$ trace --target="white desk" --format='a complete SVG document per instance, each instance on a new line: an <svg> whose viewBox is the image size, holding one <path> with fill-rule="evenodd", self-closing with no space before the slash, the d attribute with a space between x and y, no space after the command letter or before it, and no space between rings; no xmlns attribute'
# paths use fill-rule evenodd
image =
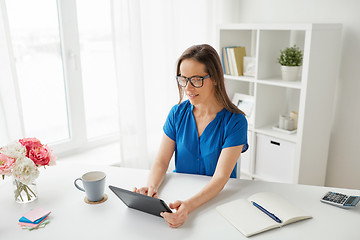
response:
<svg viewBox="0 0 360 240"><path fill-rule="evenodd" d="M266 191L276 192L283 196L296 205L306 210L312 214L313 218L292 224L253 236L248 239L265 239L269 240L292 239L360 239L360 208L345 210L322 203L318 200L330 188L299 185L295 185L231 179L219 195L192 213L185 224L177 229L169 228L162 218L129 209L106 187L106 193L109 197L107 201L98 205L89 205L84 202L84 193L76 189L73 184L74 179L91 170L101 170L107 173L106 185L110 184L131 190L135 186L140 187L145 184L148 174L147 170L130 169L114 167L72 165L60 162L57 166L49 167L41 172L37 181L39 198L34 202L27 204L17 204L13 198L11 178L0 181L0 240L28 239L40 240L59 239L171 239L247 239L239 232L215 210L215 206L240 198L245 198L257 192ZM178 199L185 199L196 193L209 181L209 177L193 175L169 173L160 191L160 196L167 204ZM32 231L23 230L17 223L22 214L36 207L40 207L51 210L50 223L45 228ZM360 195L360 191L345 189L339 189L331 188L349 194Z"/></svg>

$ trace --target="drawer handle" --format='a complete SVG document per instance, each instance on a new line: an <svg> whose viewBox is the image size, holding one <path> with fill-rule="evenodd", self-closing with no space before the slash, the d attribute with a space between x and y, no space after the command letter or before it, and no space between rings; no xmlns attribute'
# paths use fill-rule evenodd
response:
<svg viewBox="0 0 360 240"><path fill-rule="evenodd" d="M271 141L270 142L270 143L275 145L280 146L280 143L279 142Z"/></svg>

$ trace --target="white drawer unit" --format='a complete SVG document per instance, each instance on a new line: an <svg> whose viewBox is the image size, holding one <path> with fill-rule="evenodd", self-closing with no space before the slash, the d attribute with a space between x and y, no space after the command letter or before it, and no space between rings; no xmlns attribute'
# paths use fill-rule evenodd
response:
<svg viewBox="0 0 360 240"><path fill-rule="evenodd" d="M292 183L294 180L294 166L295 150L296 144L294 143L267 136L262 134L257 134L256 137L257 142L256 147L255 174L257 176L261 179L263 178L266 179L279 182Z"/></svg>

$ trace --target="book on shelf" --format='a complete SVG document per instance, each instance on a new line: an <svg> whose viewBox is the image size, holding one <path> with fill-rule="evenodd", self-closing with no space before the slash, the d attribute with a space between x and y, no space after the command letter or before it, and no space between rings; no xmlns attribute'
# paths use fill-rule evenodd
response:
<svg viewBox="0 0 360 240"><path fill-rule="evenodd" d="M223 65L224 73L228 75L230 75L230 73L228 61L227 52L226 48L225 46L222 50L222 55Z"/></svg>
<svg viewBox="0 0 360 240"><path fill-rule="evenodd" d="M219 206L215 209L236 228L244 235L247 237L266 231L284 226L291 223L310 218L313 218L310 214L294 205L278 194L269 192L260 192L262 193L257 193L251 196L247 199L239 199Z"/></svg>
<svg viewBox="0 0 360 240"><path fill-rule="evenodd" d="M245 55L246 57L246 52L245 47L237 47L232 50L234 50L234 54L235 60L237 71L237 76L242 76L243 74L243 60Z"/></svg>
<svg viewBox="0 0 360 240"><path fill-rule="evenodd" d="M243 61L245 55L246 57L246 52L245 47L237 46L232 46L230 47L224 47L222 50L222 58L224 73L228 75L238 76L242 76L243 74Z"/></svg>
<svg viewBox="0 0 360 240"><path fill-rule="evenodd" d="M235 60L234 48L236 47L230 47L232 48L227 48L228 54L228 59L230 71L231 75L236 76L238 76L237 68Z"/></svg>

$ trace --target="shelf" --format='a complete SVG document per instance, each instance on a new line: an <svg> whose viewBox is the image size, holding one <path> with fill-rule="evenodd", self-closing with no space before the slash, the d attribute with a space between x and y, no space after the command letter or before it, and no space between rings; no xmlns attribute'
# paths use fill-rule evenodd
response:
<svg viewBox="0 0 360 240"><path fill-rule="evenodd" d="M234 98L236 93L252 96L254 101L251 117L253 118L248 123L248 134L250 149L243 156L243 170L239 169L240 173L245 177L268 181L277 181L306 184L323 185L325 181L328 152L328 145L331 128L331 124L325 124L318 119L330 119L333 111L331 102L335 93L336 80L338 73L339 46L341 46L341 24L314 24L310 23L298 24L239 24L222 24L218 30L219 38L218 49L231 46L244 46L249 56L255 57L255 77L224 75L226 90L230 98ZM293 44L303 50L303 63L298 81L291 82L282 80L280 64L276 60L279 56L280 51ZM297 111L299 119L297 131L292 133L281 131L272 128L278 123L280 114L287 114L291 111ZM267 144L269 140L280 143L279 148L272 148ZM317 161L315 165L311 156L315 156ZM261 138L267 138L266 142L262 142ZM285 165L283 159L287 160Z"/></svg>
<svg viewBox="0 0 360 240"><path fill-rule="evenodd" d="M273 86L277 86L281 87L297 89L301 89L302 85L301 81L295 81L293 82L281 80L281 78L274 78L262 79L256 80L256 78L255 77L241 76L224 75L224 76L225 79L238 81L251 83L255 83Z"/></svg>
<svg viewBox="0 0 360 240"><path fill-rule="evenodd" d="M292 134L288 134L277 131L272 129L273 125L268 125L270 126L267 126L253 130L257 133L260 133L265 135L273 137L287 141L291 142L296 143L297 139L297 133Z"/></svg>
<svg viewBox="0 0 360 240"><path fill-rule="evenodd" d="M225 80L226 79L240 81L254 83L255 81L255 77L241 76L240 76L224 75Z"/></svg>
<svg viewBox="0 0 360 240"><path fill-rule="evenodd" d="M236 24L223 24L218 28L221 30L309 30L313 28L316 29L324 29L324 27L326 27L332 29L337 29L341 27L341 25L339 24L315 24L311 23L297 24L281 24L283 23L277 24L257 23L253 24L243 23L240 23Z"/></svg>
<svg viewBox="0 0 360 240"><path fill-rule="evenodd" d="M257 83L267 85L283 87L297 89L301 89L301 81L295 81L293 82L281 80L281 78L271 78L267 79L257 80Z"/></svg>

